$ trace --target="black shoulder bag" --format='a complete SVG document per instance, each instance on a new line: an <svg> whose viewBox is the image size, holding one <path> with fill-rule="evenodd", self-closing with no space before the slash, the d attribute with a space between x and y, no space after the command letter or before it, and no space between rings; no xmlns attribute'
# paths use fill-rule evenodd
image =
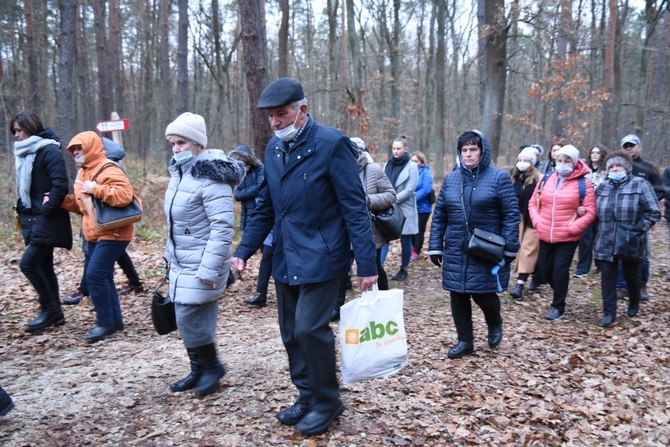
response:
<svg viewBox="0 0 670 447"><path fill-rule="evenodd" d="M471 256L498 264L504 259L504 253L505 239L501 236L494 233L476 228L471 231L469 226L468 217L464 203L464 190L462 172L461 174L461 187L460 196L465 222L468 239L467 253Z"/></svg>

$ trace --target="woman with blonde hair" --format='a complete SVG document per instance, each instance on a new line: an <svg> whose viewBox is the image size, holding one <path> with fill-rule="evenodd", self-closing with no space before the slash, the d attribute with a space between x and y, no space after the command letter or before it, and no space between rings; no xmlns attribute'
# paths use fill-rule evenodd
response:
<svg viewBox="0 0 670 447"><path fill-rule="evenodd" d="M511 175L515 193L518 202L520 214L519 235L521 247L518 253L515 269L517 276L517 284L510 294L514 298L521 298L529 275L535 272L539 253L539 240L535 229L532 223L528 209L528 205L537 184L540 180L541 176L535 165L537 161L538 154L535 148L528 146L522 150L519 154Z"/></svg>

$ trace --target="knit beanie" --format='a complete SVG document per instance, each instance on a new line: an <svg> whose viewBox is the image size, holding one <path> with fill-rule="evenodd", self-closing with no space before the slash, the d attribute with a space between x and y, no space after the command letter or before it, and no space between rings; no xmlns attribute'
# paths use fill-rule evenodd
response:
<svg viewBox="0 0 670 447"><path fill-rule="evenodd" d="M525 158L529 159L532 165L535 165L537 161L538 153L538 151L534 148L529 146L525 148L519 153L518 158Z"/></svg>
<svg viewBox="0 0 670 447"><path fill-rule="evenodd" d="M366 150L366 146L364 141L361 138L355 137L350 138L350 139L353 143L357 145L361 152Z"/></svg>
<svg viewBox="0 0 670 447"><path fill-rule="evenodd" d="M572 160L575 165L578 163L579 157L579 151L575 146L571 145L566 145L562 147L561 147L556 154L557 159L559 155L563 155L568 157L572 159Z"/></svg>
<svg viewBox="0 0 670 447"><path fill-rule="evenodd" d="M196 143L205 148L207 147L207 135L205 121L202 116L188 112L185 112L179 116L167 126L165 133L166 137L173 135L180 136Z"/></svg>

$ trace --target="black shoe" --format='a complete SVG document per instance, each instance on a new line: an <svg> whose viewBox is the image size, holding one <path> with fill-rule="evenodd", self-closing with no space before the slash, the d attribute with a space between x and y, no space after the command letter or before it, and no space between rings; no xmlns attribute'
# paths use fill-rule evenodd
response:
<svg viewBox="0 0 670 447"><path fill-rule="evenodd" d="M517 283L514 289L510 292L510 296L517 299L522 298L523 294L524 286L524 284Z"/></svg>
<svg viewBox="0 0 670 447"><path fill-rule="evenodd" d="M14 403L8 393L0 386L0 416L3 416L10 412L14 407Z"/></svg>
<svg viewBox="0 0 670 447"><path fill-rule="evenodd" d="M612 326L613 325L615 320L615 316L613 315L606 315L600 320L599 325L600 326L608 328Z"/></svg>
<svg viewBox="0 0 670 447"><path fill-rule="evenodd" d="M626 289L621 288L617 288L616 290L617 294L617 299L622 300L623 300L629 296L629 291Z"/></svg>
<svg viewBox="0 0 670 447"><path fill-rule="evenodd" d="M216 348L214 342L209 344L193 348L197 357L201 364L201 374L194 388L196 393L203 396L211 393L216 389L218 382L226 373L224 366L220 362L216 352Z"/></svg>
<svg viewBox="0 0 670 447"><path fill-rule="evenodd" d="M639 310L639 303L635 304L633 304L629 302L629 305L627 313L628 317L632 317L631 318L636 316Z"/></svg>
<svg viewBox="0 0 670 447"><path fill-rule="evenodd" d="M71 294L63 300L63 304L68 305L75 305L79 304L84 297L89 296L85 294L78 290Z"/></svg>
<svg viewBox="0 0 670 447"><path fill-rule="evenodd" d="M448 358L453 359L458 359L466 355L471 355L474 351L474 347L473 342L469 342L459 341L456 345L449 350L448 354Z"/></svg>
<svg viewBox="0 0 670 447"><path fill-rule="evenodd" d="M495 326L490 326L488 332L488 343L491 349L493 349L500 345L503 337L503 324L502 319L499 324Z"/></svg>
<svg viewBox="0 0 670 447"><path fill-rule="evenodd" d="M59 310L44 310L39 313L37 317L30 322L27 326L25 330L31 333L40 332L47 328L51 326L58 325L62 325L66 322L62 310L58 309Z"/></svg>
<svg viewBox="0 0 670 447"><path fill-rule="evenodd" d="M84 337L86 341L90 342L94 342L102 340L107 337L115 333L124 329L123 323L119 323L121 324L117 324L106 326L96 326Z"/></svg>
<svg viewBox="0 0 670 447"><path fill-rule="evenodd" d="M328 430L332 422L344 412L345 406L341 403L329 411L311 411L308 413L296 424L296 428L304 435L315 435L323 433Z"/></svg>
<svg viewBox="0 0 670 447"><path fill-rule="evenodd" d="M643 301L648 301L650 298L646 286L642 286L640 292L640 300Z"/></svg>
<svg viewBox="0 0 670 447"><path fill-rule="evenodd" d="M391 279L397 281L403 281L407 279L408 275L407 271L405 269L401 267L399 270Z"/></svg>
<svg viewBox="0 0 670 447"><path fill-rule="evenodd" d="M533 292L537 290L538 288L538 284L534 281L536 280L531 280L531 282L528 288L529 291Z"/></svg>
<svg viewBox="0 0 670 447"><path fill-rule="evenodd" d="M339 321L340 319L340 312L336 310L333 310L330 321L333 322Z"/></svg>
<svg viewBox="0 0 670 447"><path fill-rule="evenodd" d="M267 296L259 293L255 293L250 299L244 301L244 303L248 305L262 308L267 306Z"/></svg>
<svg viewBox="0 0 670 447"><path fill-rule="evenodd" d="M564 317L564 312L561 311L556 308L552 307L549 312L545 315L545 319L550 320L558 320Z"/></svg>
<svg viewBox="0 0 670 447"><path fill-rule="evenodd" d="M144 285L140 282L135 284L130 284L130 283L118 292L118 295L126 295L131 293L135 294L142 293L145 291Z"/></svg>
<svg viewBox="0 0 670 447"><path fill-rule="evenodd" d="M194 348L187 348L187 352L189 357L191 369L190 373L184 378L170 385L170 390L174 392L179 392L189 390L195 387L202 373L202 367Z"/></svg>
<svg viewBox="0 0 670 447"><path fill-rule="evenodd" d="M288 408L283 410L276 414L276 418L284 425L295 425L308 413L308 409L307 405L301 402L297 402L292 406Z"/></svg>

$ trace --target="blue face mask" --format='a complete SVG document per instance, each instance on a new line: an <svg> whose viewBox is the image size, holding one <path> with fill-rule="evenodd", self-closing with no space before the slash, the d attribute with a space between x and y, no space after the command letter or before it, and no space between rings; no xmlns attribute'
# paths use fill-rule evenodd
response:
<svg viewBox="0 0 670 447"><path fill-rule="evenodd" d="M574 170L574 166L570 164L564 163L556 163L556 167L555 168L558 173L558 175L562 177L566 177L570 175Z"/></svg>
<svg viewBox="0 0 670 447"><path fill-rule="evenodd" d="M194 157L190 149L186 151L184 151L174 154L173 157L177 165L181 165L185 163Z"/></svg>
<svg viewBox="0 0 670 447"><path fill-rule="evenodd" d="M612 173L608 173L608 178L616 182L622 181L626 176L627 175L625 171L621 171L621 172Z"/></svg>
<svg viewBox="0 0 670 447"><path fill-rule="evenodd" d="M83 164L85 160L83 154L82 156L76 157L74 159L75 163L80 166L83 165Z"/></svg>

